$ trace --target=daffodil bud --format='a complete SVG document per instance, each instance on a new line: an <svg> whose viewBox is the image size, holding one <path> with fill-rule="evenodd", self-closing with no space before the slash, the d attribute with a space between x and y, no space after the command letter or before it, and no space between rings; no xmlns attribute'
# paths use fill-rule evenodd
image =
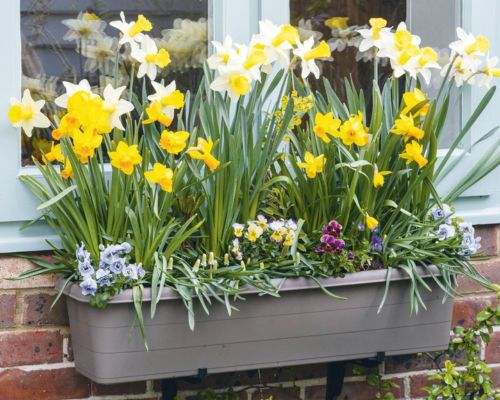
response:
<svg viewBox="0 0 500 400"><path fill-rule="evenodd" d="M230 262L229 261L229 254L227 253L225 253L224 258L224 265L227 266L228 266Z"/></svg>
<svg viewBox="0 0 500 400"><path fill-rule="evenodd" d="M200 265L201 264L199 259L197 259L193 267L193 271L196 272L198 272Z"/></svg>
<svg viewBox="0 0 500 400"><path fill-rule="evenodd" d="M296 252L295 256L295 260L298 265L301 261L301 257L299 252Z"/></svg>
<svg viewBox="0 0 500 400"><path fill-rule="evenodd" d="M214 260L213 265L213 269L214 271L218 269L218 261L216 260Z"/></svg>
<svg viewBox="0 0 500 400"><path fill-rule="evenodd" d="M168 261L167 268L169 270L173 270L174 262L173 257L170 257Z"/></svg>
<svg viewBox="0 0 500 400"><path fill-rule="evenodd" d="M203 254L202 257L201 264L203 267L207 266L207 258L206 254Z"/></svg>
<svg viewBox="0 0 500 400"><path fill-rule="evenodd" d="M246 270L246 266L244 261L240 261L242 262L240 264L242 269L245 270Z"/></svg>
<svg viewBox="0 0 500 400"><path fill-rule="evenodd" d="M209 253L208 263L209 265L213 265L214 263L214 253L212 252Z"/></svg>

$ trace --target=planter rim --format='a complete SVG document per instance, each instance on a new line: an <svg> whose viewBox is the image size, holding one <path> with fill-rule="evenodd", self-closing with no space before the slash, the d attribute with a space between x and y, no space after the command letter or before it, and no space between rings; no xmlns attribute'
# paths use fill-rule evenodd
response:
<svg viewBox="0 0 500 400"><path fill-rule="evenodd" d="M326 288L352 286L378 283L386 281L388 269L377 269L345 274L344 277L321 278L317 280ZM271 281L277 286L281 292L318 289L318 285L314 280L304 277L296 278L276 278ZM64 290L64 294L74 300L84 303L90 303L90 298L82 294L79 286L74 283L69 283ZM110 304L133 303L133 296L132 289L126 289L107 302ZM434 265L424 267L418 267L416 271L421 278L427 278L440 275L440 271L438 267ZM397 268L393 268L391 275L391 282L411 280L404 270ZM168 287L164 287L160 296L160 300L177 300L181 298L175 291ZM145 288L143 294L143 302L151 301L151 288ZM255 294L260 293L258 289L250 287L243 294ZM64 284L64 279L60 279L55 289L61 289Z"/></svg>

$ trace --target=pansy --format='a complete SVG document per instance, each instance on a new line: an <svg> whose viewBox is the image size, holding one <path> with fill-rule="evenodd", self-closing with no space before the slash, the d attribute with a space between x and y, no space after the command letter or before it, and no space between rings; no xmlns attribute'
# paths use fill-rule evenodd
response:
<svg viewBox="0 0 500 400"><path fill-rule="evenodd" d="M371 239L371 244L370 242L371 250L374 251L381 251L383 250L382 239L381 237L377 235L373 235Z"/></svg>
<svg viewBox="0 0 500 400"><path fill-rule="evenodd" d="M93 279L91 277L87 276L80 284L81 290L82 288L82 293L84 296L93 295L96 293L97 289L97 282Z"/></svg>
<svg viewBox="0 0 500 400"><path fill-rule="evenodd" d="M234 236L239 237L241 237L243 234L245 226L244 224L235 223L232 225Z"/></svg>
<svg viewBox="0 0 500 400"><path fill-rule="evenodd" d="M444 224L440 224L436 233L441 241L455 236L456 231L453 225Z"/></svg>
<svg viewBox="0 0 500 400"><path fill-rule="evenodd" d="M10 102L11 106L8 111L8 117L13 127L22 128L25 133L30 138L34 128L46 128L50 126L50 120L40 111L46 102L43 100L38 100L36 101L32 99L30 91L26 89L23 94L21 101L11 98Z"/></svg>
<svg viewBox="0 0 500 400"><path fill-rule="evenodd" d="M252 223L250 223L247 229L245 236L249 241L254 242L262 235L264 231L263 228L256 224Z"/></svg>

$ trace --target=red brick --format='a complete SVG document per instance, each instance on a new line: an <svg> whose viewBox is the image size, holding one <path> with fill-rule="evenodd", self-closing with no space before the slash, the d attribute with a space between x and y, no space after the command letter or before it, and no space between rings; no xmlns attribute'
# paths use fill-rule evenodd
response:
<svg viewBox="0 0 500 400"><path fill-rule="evenodd" d="M29 331L27 332L4 332L0 333L0 367L5 367L23 365L47 363L54 363L62 361L62 336L59 331Z"/></svg>
<svg viewBox="0 0 500 400"><path fill-rule="evenodd" d="M35 265L26 259L4 255L0 255L0 289L9 289L32 288L49 287L53 288L60 276L54 274L48 275L42 275L28 279L18 280L11 280L7 279L16 277L20 274L33 268ZM39 257L47 261L54 261L48 254L35 254L34 256Z"/></svg>
<svg viewBox="0 0 500 400"><path fill-rule="evenodd" d="M440 383L437 381L429 381L427 374L421 374L417 375L410 376L410 399L419 398L425 396L429 393L421 389L424 387L428 387L434 384Z"/></svg>
<svg viewBox="0 0 500 400"><path fill-rule="evenodd" d="M485 358L486 362L491 363L499 363L500 361L500 332L494 332L490 337L490 341L487 346L486 349Z"/></svg>
<svg viewBox="0 0 500 400"><path fill-rule="evenodd" d="M99 384L95 382L91 382L91 395L113 395L136 394L141 394L146 392L146 381L142 381L140 382L132 382L126 383L105 385L103 384Z"/></svg>
<svg viewBox="0 0 500 400"><path fill-rule="evenodd" d="M39 293L37 294L26 294L23 298L23 314L22 321L24 325L45 325L49 324L58 325L68 325L68 320L65 299L63 295L51 309L51 306L56 296L46 293Z"/></svg>
<svg viewBox="0 0 500 400"><path fill-rule="evenodd" d="M15 326L16 301L16 296L13 292L8 294L0 294L0 328L6 328Z"/></svg>
<svg viewBox="0 0 500 400"><path fill-rule="evenodd" d="M385 361L385 373L397 373L430 369L434 367L433 361L430 357L425 354L412 354L410 355L404 355L387 357ZM431 356L436 356L438 353L431 353Z"/></svg>
<svg viewBox="0 0 500 400"><path fill-rule="evenodd" d="M484 261L478 261L473 264L479 272L487 278L490 282L495 283L500 282L500 258L495 258L490 260ZM489 290L472 279L463 276L459 276L457 280L458 285L457 290L459 293L464 294L479 293L488 292Z"/></svg>
<svg viewBox="0 0 500 400"><path fill-rule="evenodd" d="M495 388L500 389L500 367L494 367L496 368L492 368L492 370L490 374L490 378L492 379L493 384Z"/></svg>
<svg viewBox="0 0 500 400"><path fill-rule="evenodd" d="M480 225L475 227L476 231L476 235L481 237L481 250L477 253L481 256L493 256L500 255L499 247L500 235L500 225Z"/></svg>
<svg viewBox="0 0 500 400"><path fill-rule="evenodd" d="M24 400L28 399L47 400L71 399L88 397L90 393L90 383L86 378L79 374L72 368L63 368L63 369L28 371L23 371L19 369L10 369L0 372L0 400Z"/></svg>
<svg viewBox="0 0 500 400"><path fill-rule="evenodd" d="M369 385L365 382L344 382L343 389L337 400L373 400L378 390L378 388ZM326 386L311 386L306 388L305 398L308 400L322 400L325 398L326 390ZM402 379L396 379L392 381L400 387L391 391L395 395L396 399L404 399L404 383Z"/></svg>
<svg viewBox="0 0 500 400"><path fill-rule="evenodd" d="M455 300L453 310L452 327L458 326L469 327L474 324L476 319L476 315L485 308L492 304L493 296L488 297L474 298L466 298Z"/></svg>

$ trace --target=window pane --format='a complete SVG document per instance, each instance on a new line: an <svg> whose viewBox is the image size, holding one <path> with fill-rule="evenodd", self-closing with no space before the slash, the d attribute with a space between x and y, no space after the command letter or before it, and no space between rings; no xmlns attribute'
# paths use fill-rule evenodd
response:
<svg viewBox="0 0 500 400"><path fill-rule="evenodd" d="M62 81L78 82L86 78L95 89L103 89L107 83L114 83L114 60L120 58L120 80L115 86L129 84L129 75L133 69L132 59L125 52L128 46L124 46L119 50L123 57L117 56L118 42L118 31L108 25L109 21L118 20L120 11L124 11L127 22L136 20L138 14L144 14L153 24L153 29L149 34L154 37L158 48L166 48L170 54L171 62L166 68L161 70L156 80L164 79L168 81L175 79L180 90L197 90L202 74L202 65L207 56L208 42L207 18L208 14L208 0L21 0L21 15L23 91L26 87L32 91L33 97L45 99L52 103L55 97L63 91ZM41 158L41 153L50 150L50 130L43 131L38 129L34 131L32 139L22 135L22 165L32 164L31 157ZM54 114L58 111L45 108L49 113Z"/></svg>

